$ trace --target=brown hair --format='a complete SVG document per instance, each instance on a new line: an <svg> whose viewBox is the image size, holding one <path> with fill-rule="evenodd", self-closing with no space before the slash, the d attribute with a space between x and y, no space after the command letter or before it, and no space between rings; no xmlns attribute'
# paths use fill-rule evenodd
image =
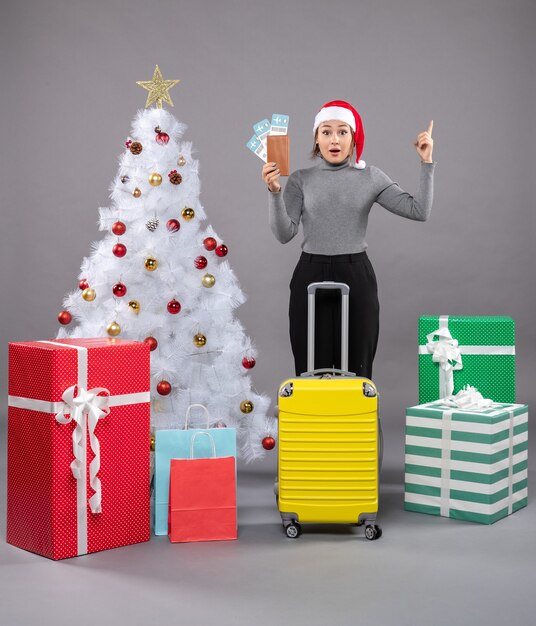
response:
<svg viewBox="0 0 536 626"><path fill-rule="evenodd" d="M315 132L313 148L310 154L310 159L314 159L318 156L320 156L320 150L317 141L319 126ZM354 152L355 146L355 135L352 130L352 142L350 150L348 157L351 158Z"/></svg>

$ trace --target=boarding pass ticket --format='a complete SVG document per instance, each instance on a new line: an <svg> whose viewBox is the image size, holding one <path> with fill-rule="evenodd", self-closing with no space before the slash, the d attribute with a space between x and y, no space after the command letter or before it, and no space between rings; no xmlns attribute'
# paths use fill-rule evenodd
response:
<svg viewBox="0 0 536 626"><path fill-rule="evenodd" d="M253 125L255 133L246 144L249 149L265 162L267 161L266 138L269 135L286 135L288 132L289 116L281 114L274 113L271 118L271 122L266 118Z"/></svg>

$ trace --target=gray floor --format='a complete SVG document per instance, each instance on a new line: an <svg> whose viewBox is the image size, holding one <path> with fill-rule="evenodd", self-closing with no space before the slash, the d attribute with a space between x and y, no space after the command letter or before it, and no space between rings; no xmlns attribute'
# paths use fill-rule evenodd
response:
<svg viewBox="0 0 536 626"><path fill-rule="evenodd" d="M374 542L365 541L361 529L346 527L308 526L298 540L288 540L283 533L272 490L275 461L274 455L260 465L239 471L239 541L172 545L166 537L154 537L147 543L58 562L51 561L0 542L0 623L7 626L46 625L118 625L178 624L191 626L255 624L400 626L483 625L527 625L535 623L536 599L536 505L532 501L527 508L490 527L404 512L401 468L385 468L382 474L381 512L382 538ZM5 480L1 481L1 533L5 537ZM5 429L0 427L2 472L5 476Z"/></svg>

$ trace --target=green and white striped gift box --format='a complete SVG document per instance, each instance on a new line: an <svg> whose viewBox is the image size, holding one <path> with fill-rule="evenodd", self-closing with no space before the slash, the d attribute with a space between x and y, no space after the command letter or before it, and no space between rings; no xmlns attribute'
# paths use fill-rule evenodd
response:
<svg viewBox="0 0 536 626"><path fill-rule="evenodd" d="M516 403L515 344L515 322L510 316L466 316L431 315L419 317L419 404L434 401L457 392L468 384L475 386L485 398L490 398L496 402ZM457 342L462 363L461 368L447 374L439 364L433 360L432 345L439 349L438 341L428 342L428 336L438 330L448 330L453 340ZM453 385L453 390L442 393L442 388L450 375Z"/></svg>
<svg viewBox="0 0 536 626"><path fill-rule="evenodd" d="M406 412L405 456L405 495L404 506L406 510L487 524L491 524L527 505L528 415L528 405L493 403L490 408L478 410L462 410L437 401L408 408Z"/></svg>

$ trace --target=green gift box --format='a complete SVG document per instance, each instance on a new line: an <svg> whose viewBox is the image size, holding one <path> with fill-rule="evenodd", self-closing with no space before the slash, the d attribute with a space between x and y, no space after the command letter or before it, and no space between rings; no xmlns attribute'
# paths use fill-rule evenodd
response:
<svg viewBox="0 0 536 626"><path fill-rule="evenodd" d="M411 511L487 524L491 524L527 505L528 425L528 406L519 404L494 403L488 409L468 410L455 409L440 401L407 408L405 443L405 488L404 509Z"/></svg>
<svg viewBox="0 0 536 626"><path fill-rule="evenodd" d="M419 320L419 404L427 403L456 393L466 385L474 385L484 396L496 402L514 403L516 398L515 381L515 324L512 318L504 316L422 316Z"/></svg>

